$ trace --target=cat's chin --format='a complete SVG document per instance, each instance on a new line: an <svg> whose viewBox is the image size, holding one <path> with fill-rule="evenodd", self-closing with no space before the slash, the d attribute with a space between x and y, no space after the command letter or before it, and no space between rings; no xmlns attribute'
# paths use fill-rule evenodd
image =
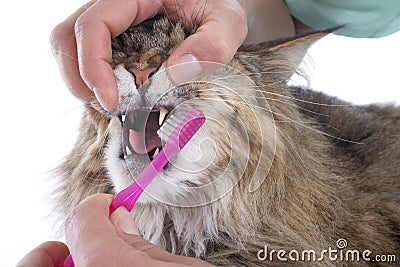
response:
<svg viewBox="0 0 400 267"><path fill-rule="evenodd" d="M205 186L203 185L210 182L210 176L209 167L214 161L216 152L214 143L205 141L210 139L201 130L193 138L167 165L148 186L144 191L143 195L139 198L138 203L144 204L149 203L162 203L175 206L195 206L204 204L210 200L210 186L215 188L215 185ZM141 155L136 153L128 156L124 156L123 151L122 125L117 118L113 118L110 122L109 127L109 134L110 138L107 146L105 150L105 162L109 176L114 188L116 194L132 184L134 180L150 162L148 154Z"/></svg>

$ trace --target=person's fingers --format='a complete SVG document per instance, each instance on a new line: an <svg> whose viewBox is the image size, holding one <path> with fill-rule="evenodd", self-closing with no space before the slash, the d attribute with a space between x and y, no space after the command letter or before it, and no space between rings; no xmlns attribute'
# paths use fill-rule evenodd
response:
<svg viewBox="0 0 400 267"><path fill-rule="evenodd" d="M59 68L62 79L72 94L79 99L87 103L94 99L94 94L87 86L82 79L79 72L77 49L74 29L75 23L78 17L92 5L94 4L95 0L93 0L80 8L71 15L64 21L54 28L50 36L51 49Z"/></svg>
<svg viewBox="0 0 400 267"><path fill-rule="evenodd" d="M54 241L49 241L42 244L27 254L17 265L17 267L29 267L33 266L40 267L56 267L61 266L64 261L68 255L69 251L66 245L60 242Z"/></svg>
<svg viewBox="0 0 400 267"><path fill-rule="evenodd" d="M115 80L114 76L109 65L111 58L111 43L110 38L115 36L122 32L132 24L137 24L154 15L162 8L162 1L130 0L120 0L117 2L110 0L93 0L83 6L66 19L66 20L55 27L51 34L50 39L51 47L57 63L61 71L61 75L66 85L73 95L87 103L92 101L94 98L93 90L98 98L98 99L105 109L111 111L116 108L118 97Z"/></svg>
<svg viewBox="0 0 400 267"><path fill-rule="evenodd" d="M75 208L69 217L66 223L66 237L75 266L145 266L149 267L166 266L176 266L171 264L165 264L153 259L147 254L139 250L135 249L122 239L118 235L116 230L109 218L109 206L113 198L111 195L97 194L87 198Z"/></svg>
<svg viewBox="0 0 400 267"><path fill-rule="evenodd" d="M139 232L134 221L134 219L131 214L125 207L122 206L118 208L110 215L110 220L113 224L121 238L133 236L139 236ZM127 234L126 236L120 234Z"/></svg>
<svg viewBox="0 0 400 267"><path fill-rule="evenodd" d="M247 32L247 20L246 13L236 1L210 1L209 4L205 7L204 14L202 18L202 24L195 33L187 38L183 42L170 56L167 62L167 67L176 66L169 69L169 74L172 80L178 84L186 82L203 74L216 67L211 64L199 64L199 61L209 61L224 64L228 63L233 57L235 53L245 39ZM183 63L191 63L189 65Z"/></svg>
<svg viewBox="0 0 400 267"><path fill-rule="evenodd" d="M87 102L93 100L93 91L100 103L107 110L111 111L115 109L118 103L118 96L116 82L109 63L111 59L111 37L117 36L132 24L136 24L160 12L174 12L162 6L166 0L160 1L132 0L98 0L89 3L77 11L64 22L55 28L51 36L52 49L62 72L62 76L73 95ZM237 1L211 1L205 7L202 25L194 35L185 40L171 56L168 61L168 66L189 62L194 62L188 67L177 67L170 71L171 78L177 83L184 82L209 70L209 66L196 64L197 61L211 61L221 63L229 62L237 49L243 41L247 32L245 13ZM174 2L173 9L177 10L176 4L179 2L189 15L183 19L189 20L193 18L193 12L197 12L190 2L170 1L169 7Z"/></svg>
<svg viewBox="0 0 400 267"><path fill-rule="evenodd" d="M208 266L212 266L207 263L195 258L179 256L170 253L161 249L142 238L139 233L132 216L124 207L121 207L111 214L110 219L114 226L119 236L127 243L133 248L143 252L150 256L151 258L162 262L166 262L191 266L201 266L203 267Z"/></svg>
<svg viewBox="0 0 400 267"><path fill-rule="evenodd" d="M134 23L138 23L146 18L158 13L161 7L159 1L131 0L99 0L79 16L75 25L75 32L77 43L79 67L80 74L85 82L94 92L101 105L107 110L111 111L115 109L118 103L118 96L117 87L113 72L109 64L112 56L111 43L111 38L115 37L125 31L128 27Z"/></svg>
<svg viewBox="0 0 400 267"><path fill-rule="evenodd" d="M66 237L67 243L70 249L72 257L76 266L96 266L100 263L104 266L108 263L115 261L119 262L118 256L121 256L120 253L124 244L117 234L113 225L109 219L109 206L113 198L111 195L98 194L90 196L80 203L71 213L68 218L65 225ZM129 253L123 257L129 256Z"/></svg>

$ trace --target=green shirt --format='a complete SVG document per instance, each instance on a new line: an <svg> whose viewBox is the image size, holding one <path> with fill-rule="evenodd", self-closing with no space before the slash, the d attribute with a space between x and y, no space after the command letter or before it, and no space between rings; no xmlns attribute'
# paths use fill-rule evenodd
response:
<svg viewBox="0 0 400 267"><path fill-rule="evenodd" d="M286 0L287 5L291 14L303 23L315 29L323 29L343 25L345 26L334 33L341 35L364 38L374 38L386 36L396 32L400 30L400 0Z"/></svg>

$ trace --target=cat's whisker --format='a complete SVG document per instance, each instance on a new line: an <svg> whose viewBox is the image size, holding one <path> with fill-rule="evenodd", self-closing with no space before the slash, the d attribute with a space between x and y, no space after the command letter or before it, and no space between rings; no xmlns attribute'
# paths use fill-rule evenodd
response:
<svg viewBox="0 0 400 267"><path fill-rule="evenodd" d="M306 108L300 107L293 103L275 99L274 98L270 98L266 97L265 99L277 102L284 104L286 104L295 107L297 109L299 109L310 113L313 114L321 116L330 118L331 116L327 114L320 113Z"/></svg>
<svg viewBox="0 0 400 267"><path fill-rule="evenodd" d="M285 83L288 81L285 79L281 79L283 80L279 80L272 83L271 82L267 84L262 85L258 85L248 86L248 88L241 88L241 90L250 91L257 91L261 93L267 91L259 89L262 88L270 88L274 87L279 84ZM209 81L201 81L198 83L209 83L213 84L213 82L214 81L207 82ZM222 79L216 79L216 81L220 80ZM219 84L214 82L215 84L219 85Z"/></svg>
<svg viewBox="0 0 400 267"><path fill-rule="evenodd" d="M159 5L163 10L163 16L164 14L167 19L170 25L173 26L173 24L174 26L173 21L170 16L168 11L166 9L164 5L161 1L156 1L157 5L158 3Z"/></svg>
<svg viewBox="0 0 400 267"><path fill-rule="evenodd" d="M295 154L299 159L305 170L310 173L310 171L307 165L304 161L300 154L298 152L294 145L286 135L277 127L275 127L276 131L288 142Z"/></svg>
<svg viewBox="0 0 400 267"><path fill-rule="evenodd" d="M234 105L240 105L247 108L251 108L260 109L264 110L268 112L271 112L276 115L284 118L290 121L317 133L334 139L350 143L357 144L364 144L362 143L353 141L334 136L324 132L314 129L311 127L303 124L297 121L293 120L286 116L282 114L278 113L266 108L254 105L247 103L242 103L232 100L225 100L216 98L203 98L199 97L197 98L208 100L220 101Z"/></svg>
<svg viewBox="0 0 400 267"><path fill-rule="evenodd" d="M72 108L64 113L63 115L62 113L62 117L63 117L79 109L83 109L85 106L85 104L81 104L83 105L74 106L76 107Z"/></svg>
<svg viewBox="0 0 400 267"><path fill-rule="evenodd" d="M332 129L338 132L339 134L341 131L339 129L331 125L325 123L319 122L302 122L305 124L320 125L331 128ZM280 123L293 123L293 121L285 120L277 120L276 118L275 122Z"/></svg>
<svg viewBox="0 0 400 267"><path fill-rule="evenodd" d="M195 29L199 28L203 21L205 10L207 6L208 0L191 3L195 5L188 9L190 12L190 16L185 12L185 8L181 6L180 2L175 0L174 3L175 11L173 12L167 10L161 1L157 1L157 2L163 10L163 14L168 20L171 26L175 26L174 20L184 26L190 33L194 33ZM170 18L172 13L174 18L175 16L175 19Z"/></svg>
<svg viewBox="0 0 400 267"><path fill-rule="evenodd" d="M56 53L61 54L75 60L76 61L78 61L78 59L71 55L66 53L59 50L53 50L53 53Z"/></svg>
<svg viewBox="0 0 400 267"><path fill-rule="evenodd" d="M272 87L278 84L280 84L286 82L285 80L281 80L261 86L256 85L252 86L247 86L250 88L246 88L243 90L250 90L254 91L258 89L259 93L260 92L264 91L258 88L261 87L263 88L268 87ZM213 84L213 81L210 82L206 81L201 81L198 83L209 83ZM216 81L220 80L222 79L216 79ZM218 85L218 83L214 82L214 83Z"/></svg>
<svg viewBox="0 0 400 267"><path fill-rule="evenodd" d="M175 5L175 12L177 16L177 20L180 21L185 21L184 19L180 19L182 18L180 17L187 18L185 11L180 5L180 3L176 0L174 1Z"/></svg>
<svg viewBox="0 0 400 267"><path fill-rule="evenodd" d="M309 104L322 106L327 107L344 107L351 106L351 104L332 104L320 103L299 99L295 97L281 94L277 93L269 92L270 91L259 90L260 93L270 94L282 97L283 98L291 99L297 101ZM271 87L277 83L270 83L272 84L264 85L249 86L249 88L242 88L239 90L248 91L252 91L257 90L252 88L258 88ZM200 89L203 90L209 90L215 92L213 89Z"/></svg>
<svg viewBox="0 0 400 267"><path fill-rule="evenodd" d="M249 95L245 97L249 97L257 99L264 99L273 101L289 105L308 112L314 114L326 117L330 117L330 115L324 114L317 112L301 107L298 106L291 102L284 101L272 98L271 98L260 96ZM201 95L204 96L227 96L229 97L234 96L243 98L236 94L224 94L218 93L217 95L209 94L210 95L204 94Z"/></svg>
<svg viewBox="0 0 400 267"><path fill-rule="evenodd" d="M341 131L339 129L333 126L326 123L318 122L307 122L307 124L311 124L320 125L330 128L338 132L339 134Z"/></svg>
<svg viewBox="0 0 400 267"><path fill-rule="evenodd" d="M204 15L208 4L208 0L205 0L202 8L199 8L197 12L196 17L194 19L195 22L197 22L197 25L194 25L194 29L196 29L200 27L200 25L202 25L204 21ZM201 16L200 14L201 12Z"/></svg>
<svg viewBox="0 0 400 267"><path fill-rule="evenodd" d="M365 143L362 143L349 140L334 136L329 134L315 129L297 121L291 119L279 113L272 111L270 111L274 114L278 116L284 117L284 118L289 120L290 121L308 129L309 130L310 130L323 135L331 138L349 143L361 145ZM258 106L254 106L252 107L256 107Z"/></svg>
<svg viewBox="0 0 400 267"><path fill-rule="evenodd" d="M252 91L258 91L260 94L265 91L263 90L261 90L260 87L262 88L269 87L273 87L278 84L280 84L286 82L286 80L281 80L271 83L269 83L266 85L261 86L257 85L252 86L248 86L248 88L242 88L239 90ZM220 84L219 84L214 81L200 81L197 83L201 83L208 84L208 83L215 84L221 86ZM214 90L212 89L202 89L205 90ZM216 79L216 81L220 80L221 79ZM233 91L235 90L231 90L229 91Z"/></svg>
<svg viewBox="0 0 400 267"><path fill-rule="evenodd" d="M198 27L202 24L204 16L204 13L208 3L208 0L206 0L203 2L199 1L195 2L191 2L191 5L194 5L189 9L191 10L190 15L191 15L189 20L188 22L188 26L190 34L194 33L194 30L200 28Z"/></svg>
<svg viewBox="0 0 400 267"><path fill-rule="evenodd" d="M328 107L344 107L351 106L351 104L330 104L320 103L309 101L304 100L293 97L287 96L281 94L265 91L263 91L263 93L275 95L285 98L292 99L301 102L309 104L321 106Z"/></svg>
<svg viewBox="0 0 400 267"><path fill-rule="evenodd" d="M261 72L247 73L242 73L229 76L219 77L218 76L218 80L222 80L231 79L237 77L246 77L258 75L269 74L277 74L292 73L292 71L288 71L290 70L286 71L265 71Z"/></svg>
<svg viewBox="0 0 400 267"><path fill-rule="evenodd" d="M250 86L247 88L241 88L241 90L252 91L253 91L257 89L261 92L266 94L270 94L290 99L309 104L322 106L329 107L342 107L351 106L351 104L333 104L319 103L305 100L297 98L293 96L290 96L272 92L271 92L259 89L261 88L265 88L272 87L279 83L286 82L286 80L282 80L275 82L262 85L258 85ZM211 89L202 89L205 90L213 90ZM201 82L204 83L209 83L207 82ZM218 79L221 80L223 79Z"/></svg>

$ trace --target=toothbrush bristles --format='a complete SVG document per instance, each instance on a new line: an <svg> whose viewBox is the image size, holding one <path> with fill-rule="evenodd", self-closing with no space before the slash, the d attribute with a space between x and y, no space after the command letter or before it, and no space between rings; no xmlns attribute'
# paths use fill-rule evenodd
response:
<svg viewBox="0 0 400 267"><path fill-rule="evenodd" d="M184 118L180 118L174 115L169 118L157 132L163 143L164 142L177 142L181 148L189 141L194 134L202 125L205 121L205 118L203 112L197 109L192 109Z"/></svg>

